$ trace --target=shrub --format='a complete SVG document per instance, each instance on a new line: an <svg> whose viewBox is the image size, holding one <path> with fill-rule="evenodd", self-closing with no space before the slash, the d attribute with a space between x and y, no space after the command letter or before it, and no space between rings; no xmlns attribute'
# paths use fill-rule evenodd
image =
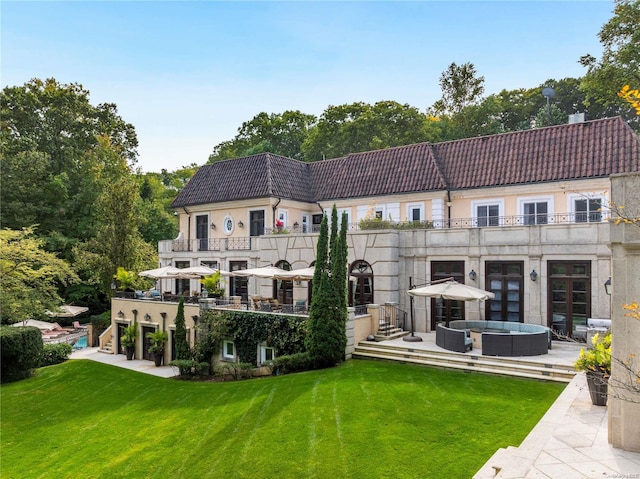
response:
<svg viewBox="0 0 640 479"><path fill-rule="evenodd" d="M231 376L235 380L250 378L253 376L253 371L254 365L250 363L240 362L242 363L221 362L215 365L214 372L215 375L221 377Z"/></svg>
<svg viewBox="0 0 640 479"><path fill-rule="evenodd" d="M184 310L184 297L180 296L177 312L174 323L175 325L175 339L176 359L181 360L187 360L191 359L191 351L187 339Z"/></svg>
<svg viewBox="0 0 640 479"><path fill-rule="evenodd" d="M192 377L208 375L209 373L209 363L205 362L197 362L193 360L177 360L170 361L169 365L175 369L177 369L180 376L183 377Z"/></svg>
<svg viewBox="0 0 640 479"><path fill-rule="evenodd" d="M40 364L40 367L53 365L61 363L67 360L73 349L71 345L67 343L61 343L57 344L43 344L43 352Z"/></svg>
<svg viewBox="0 0 640 479"><path fill-rule="evenodd" d="M611 375L611 333L607 334L603 337L597 332L592 339L593 348L586 350L582 347L579 356L575 363L575 370L589 372L597 372L601 373L607 377Z"/></svg>
<svg viewBox="0 0 640 479"><path fill-rule="evenodd" d="M41 333L36 327L0 327L1 374L1 382L11 382L26 378L31 376L34 369L40 365L43 349L43 345Z"/></svg>
<svg viewBox="0 0 640 479"><path fill-rule="evenodd" d="M96 345L99 343L99 338L102 333L111 325L111 316L110 311L106 311L106 312L98 316L93 316L90 321L92 328L92 340L91 344Z"/></svg>
<svg viewBox="0 0 640 479"><path fill-rule="evenodd" d="M273 360L270 365L272 369L273 374L277 375L310 370L314 369L314 362L311 356L308 352L303 352L290 355L281 356Z"/></svg>

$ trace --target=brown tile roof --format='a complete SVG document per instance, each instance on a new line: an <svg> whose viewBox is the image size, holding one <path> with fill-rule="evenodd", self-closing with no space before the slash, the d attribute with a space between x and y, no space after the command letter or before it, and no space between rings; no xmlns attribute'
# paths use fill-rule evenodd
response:
<svg viewBox="0 0 640 479"><path fill-rule="evenodd" d="M170 205L174 208L185 206L230 201L253 198L272 197L287 198L307 202L313 202L312 192L308 170L309 165L304 162L268 153L264 153L242 158L221 161L210 165L205 165L200 168Z"/></svg>
<svg viewBox="0 0 640 479"><path fill-rule="evenodd" d="M307 202L424 191L438 191L601 177L619 173L640 171L640 139L620 117L433 144L424 143L354 154L341 158L307 163L267 153L202 166L172 203L172 207L265 197L287 198Z"/></svg>
<svg viewBox="0 0 640 479"><path fill-rule="evenodd" d="M429 144L422 143L406 146L353 154L346 157L310 163L313 192L316 201L356 197L387 195L398 193L441 190L446 188L446 184L438 169Z"/></svg>
<svg viewBox="0 0 640 479"><path fill-rule="evenodd" d="M601 177L616 173L640 171L640 140L620 117L556 126L434 144L434 154L443 174L448 181L451 189L459 189Z"/></svg>

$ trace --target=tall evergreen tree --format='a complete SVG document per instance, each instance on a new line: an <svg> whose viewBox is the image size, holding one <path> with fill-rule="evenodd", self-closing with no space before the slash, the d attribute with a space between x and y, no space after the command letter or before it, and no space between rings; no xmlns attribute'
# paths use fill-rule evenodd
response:
<svg viewBox="0 0 640 479"><path fill-rule="evenodd" d="M316 258L313 281L312 298L312 303L313 305L313 300L320 285L322 274L326 274L328 259L328 228L326 215L324 215L320 228L316 253Z"/></svg>
<svg viewBox="0 0 640 479"><path fill-rule="evenodd" d="M346 346L346 255L342 245L346 245L346 239L341 238L346 235L347 220L344 214L340 237L337 231L337 211L334 204L332 215L332 234L329 242L328 234L327 217L323 217L318 243L312 302L311 304L306 342L307 350L312 358L316 367L328 367L333 366L343 360ZM329 256L327 249L328 243L333 246ZM327 259L330 255L332 264L327 264ZM340 277L345 278L340 285Z"/></svg>
<svg viewBox="0 0 640 479"><path fill-rule="evenodd" d="M339 235L336 242L336 250L338 254L334 255L335 261L332 261L332 275L334 282L334 290L336 297L336 303L340 312L344 311L346 321L347 295L347 270L348 248L347 241L348 215L343 211Z"/></svg>
<svg viewBox="0 0 640 479"><path fill-rule="evenodd" d="M184 311L184 298L180 297L178 308L175 320L175 327L176 325L175 334L176 360L186 360L191 359L190 350L187 340L186 333L186 329Z"/></svg>

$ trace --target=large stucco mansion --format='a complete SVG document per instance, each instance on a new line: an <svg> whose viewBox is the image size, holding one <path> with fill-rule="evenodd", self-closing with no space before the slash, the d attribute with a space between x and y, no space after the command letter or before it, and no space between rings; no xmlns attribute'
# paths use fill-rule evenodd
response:
<svg viewBox="0 0 640 479"><path fill-rule="evenodd" d="M436 322L453 319L480 319L524 322L548 326L560 334L583 338L587 318L611 318L610 299L603 286L611 276L610 225L612 175L640 172L640 140L620 117L433 144L421 143L307 163L267 153L202 166L172 203L180 224L179 237L159 242L160 266L187 267L205 265L229 271L272 265L287 269L303 269L313 264L319 224L335 203L339 213L346 212L349 224L350 306L391 303L408 312L410 286L448 277L495 293L495 299L481 303L418 299L415 303L415 331L434 331ZM284 305L310 300L310 283L231 277L225 281L226 295L246 301L253 295L275 297ZM202 289L197 280L162 280L163 293L191 294Z"/></svg>

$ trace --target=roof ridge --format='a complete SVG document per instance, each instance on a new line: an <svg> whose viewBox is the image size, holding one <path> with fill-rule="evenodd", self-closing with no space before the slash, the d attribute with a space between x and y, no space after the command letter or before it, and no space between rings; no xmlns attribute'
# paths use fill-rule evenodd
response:
<svg viewBox="0 0 640 479"><path fill-rule="evenodd" d="M601 122L608 122L620 120L625 124L627 124L620 115L619 116L611 117L589 120L570 124L568 123L557 125L553 125L541 127L498 133L477 136L466 138L462 138L433 143L432 146L437 146L460 142L460 143L474 140L485 139L495 137L504 137L510 135L514 135L533 132L538 132L546 130L557 129L571 127L579 127L580 125L591 124Z"/></svg>

